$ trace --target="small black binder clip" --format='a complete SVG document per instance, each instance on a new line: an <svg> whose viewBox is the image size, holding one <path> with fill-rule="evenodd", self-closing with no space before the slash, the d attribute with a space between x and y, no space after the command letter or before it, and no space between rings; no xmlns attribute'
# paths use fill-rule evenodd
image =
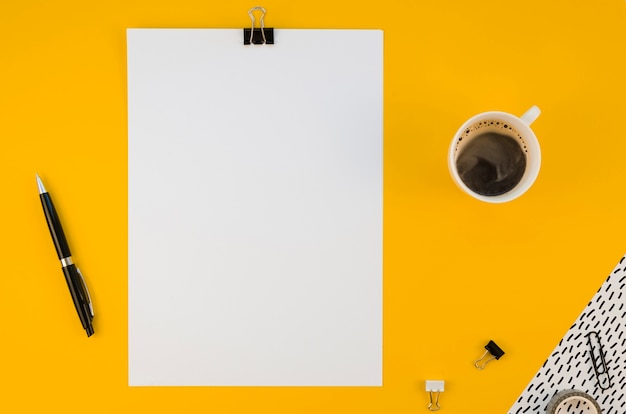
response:
<svg viewBox="0 0 626 414"><path fill-rule="evenodd" d="M484 348L486 349L485 353L479 359L474 362L475 367L480 370L484 369L486 365L490 362L494 360L499 360L505 353L494 341L490 340ZM492 357L488 359L481 363L487 356L489 353Z"/></svg>
<svg viewBox="0 0 626 414"><path fill-rule="evenodd" d="M603 347L598 332L592 331L586 335L590 349L590 356L596 376L599 388L603 390L607 390L613 386L611 378L608 372L608 368L605 360Z"/></svg>
<svg viewBox="0 0 626 414"><path fill-rule="evenodd" d="M264 28L264 18L266 11L263 7L256 6L250 9L248 12L252 22L251 28L243 28L243 44L248 45L252 44L256 45L261 44L274 44L274 33L273 28ZM255 28L255 21L254 12L259 10L261 14L259 21L259 28Z"/></svg>

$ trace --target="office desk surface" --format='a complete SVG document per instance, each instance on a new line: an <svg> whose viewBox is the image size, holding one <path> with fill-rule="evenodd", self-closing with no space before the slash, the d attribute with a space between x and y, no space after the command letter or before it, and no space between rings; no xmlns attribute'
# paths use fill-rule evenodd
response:
<svg viewBox="0 0 626 414"><path fill-rule="evenodd" d="M247 12L254 4L238 1L217 3L197 0L84 2L63 0L4 2L0 5L0 122L2 178L0 312L2 316L2 412L122 412L403 413L428 412L424 380L445 379L447 388L441 397L442 410L449 413L506 413L625 251L626 164L626 135L623 124L626 111L626 3L622 0L560 0L547 3L539 0L421 2L417 1L296 3L288 1L266 1L266 26L285 28L383 28L385 40L384 161L384 386L379 388L234 388L224 387L132 388L127 385L127 234L126 27L249 27ZM535 103L543 113L532 126L542 144L543 164L536 185L520 199L498 206L475 201L456 188L447 172L447 148L457 128L469 117L485 110L501 110L520 115ZM95 304L94 337L87 339L76 317L50 239L37 194L35 172L41 174L62 218L75 260L87 278ZM472 366L491 338L507 352L481 372Z"/></svg>

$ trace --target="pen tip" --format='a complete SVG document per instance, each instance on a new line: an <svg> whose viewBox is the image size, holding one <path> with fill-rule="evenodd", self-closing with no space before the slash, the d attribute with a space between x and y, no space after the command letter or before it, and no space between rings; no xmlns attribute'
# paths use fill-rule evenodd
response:
<svg viewBox="0 0 626 414"><path fill-rule="evenodd" d="M38 174L36 174L36 177L39 190L39 193L42 194L46 192L45 188Z"/></svg>

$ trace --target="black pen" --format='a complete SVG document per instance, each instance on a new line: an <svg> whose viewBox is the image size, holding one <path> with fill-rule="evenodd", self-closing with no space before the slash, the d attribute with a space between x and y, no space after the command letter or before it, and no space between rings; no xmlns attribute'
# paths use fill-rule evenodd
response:
<svg viewBox="0 0 626 414"><path fill-rule="evenodd" d="M84 280L80 271L72 261L71 253L59 219L49 194L46 190L39 176L37 175L37 181L42 205L46 219L57 253L59 259L60 259L64 275L77 312L84 329L85 329L88 337L94 333L92 325L92 320L94 315L90 295Z"/></svg>

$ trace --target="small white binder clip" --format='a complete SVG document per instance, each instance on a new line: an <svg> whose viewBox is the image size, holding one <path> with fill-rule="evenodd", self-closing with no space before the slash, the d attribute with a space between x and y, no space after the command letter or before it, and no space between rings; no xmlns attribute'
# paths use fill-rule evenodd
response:
<svg viewBox="0 0 626 414"><path fill-rule="evenodd" d="M431 411L436 411L440 410L439 399L440 393L444 391L444 387L445 381L441 380L426 380L426 392L429 392L429 396L430 402L427 408Z"/></svg>

